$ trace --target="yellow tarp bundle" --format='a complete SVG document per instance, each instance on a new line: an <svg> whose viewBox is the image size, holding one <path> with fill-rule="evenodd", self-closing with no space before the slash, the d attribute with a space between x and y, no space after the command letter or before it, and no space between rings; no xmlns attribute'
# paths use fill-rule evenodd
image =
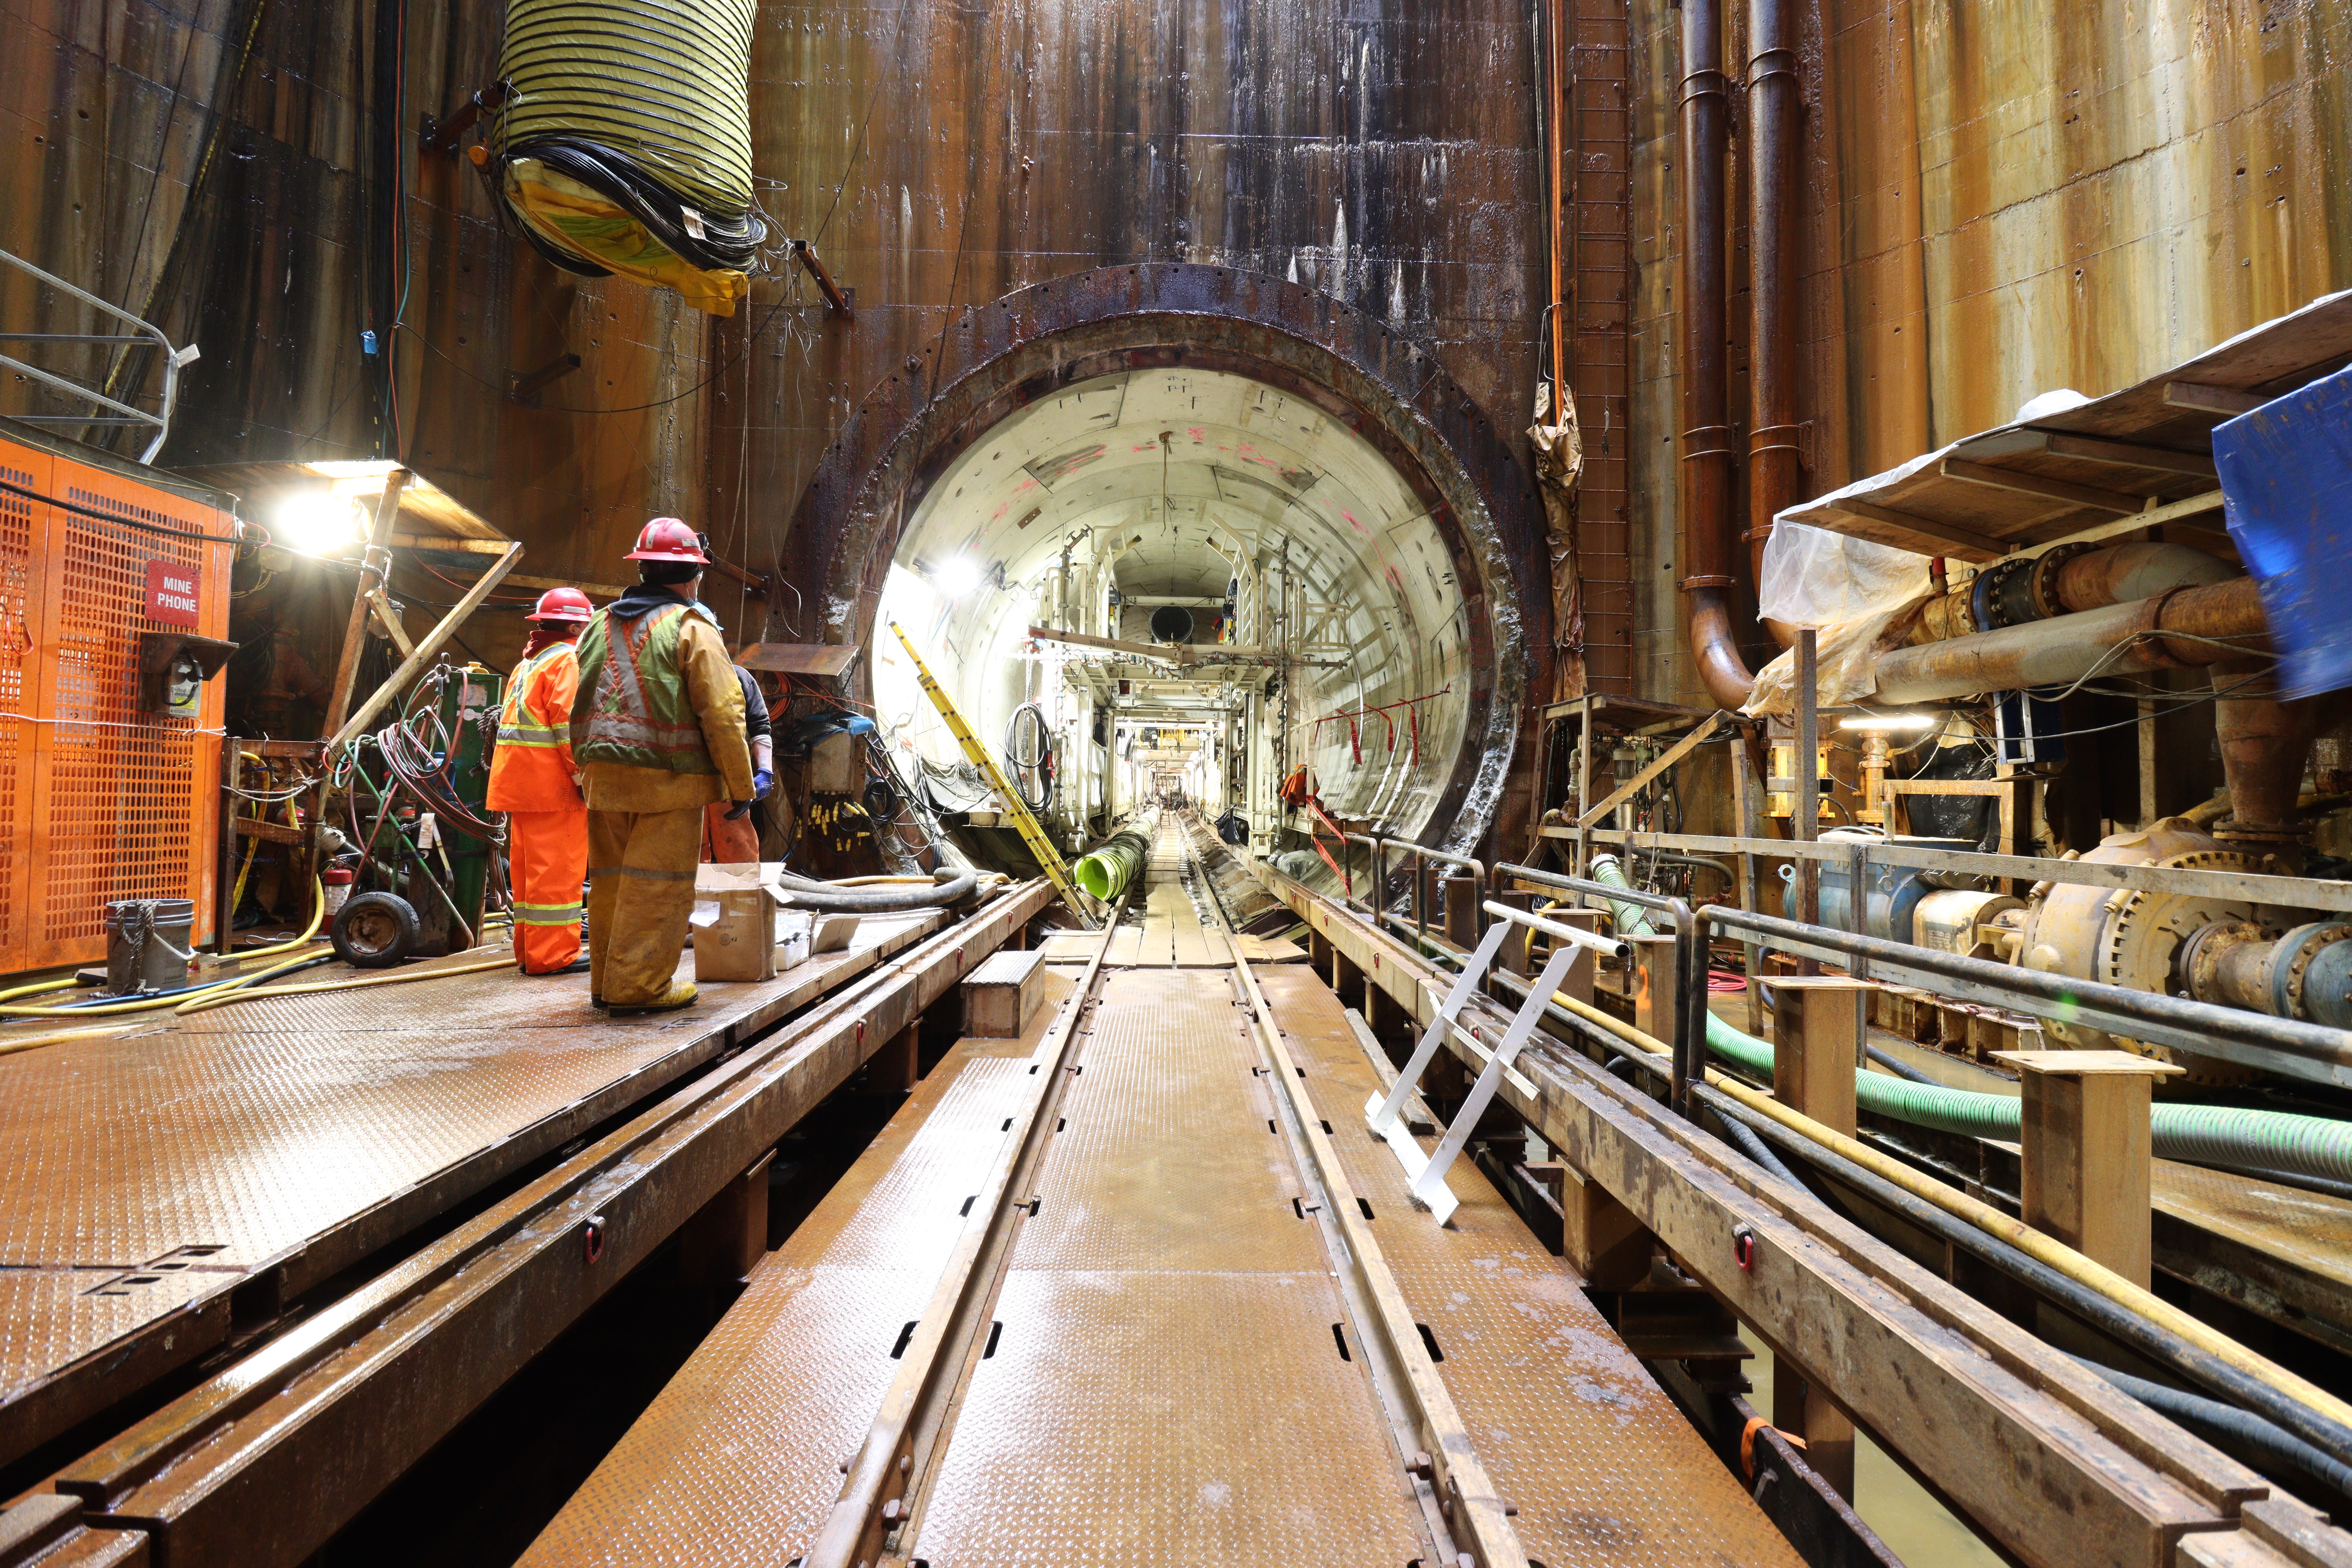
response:
<svg viewBox="0 0 2352 1568"><path fill-rule="evenodd" d="M698 309L724 317L748 291L748 276L728 264L751 265L764 226L755 213L747 84L757 0L509 0L499 73L513 88L489 139L509 203L552 251L638 281L676 289ZM671 229L665 205L632 209L615 201L651 185L677 201L684 223ZM605 188L600 170L614 170L627 184Z"/></svg>
<svg viewBox="0 0 2352 1568"><path fill-rule="evenodd" d="M677 291L693 307L717 316L730 317L750 289L748 275L741 271L704 271L678 258L623 209L583 184L526 157L511 159L505 169L505 194L514 211L551 243L579 255L617 276Z"/></svg>

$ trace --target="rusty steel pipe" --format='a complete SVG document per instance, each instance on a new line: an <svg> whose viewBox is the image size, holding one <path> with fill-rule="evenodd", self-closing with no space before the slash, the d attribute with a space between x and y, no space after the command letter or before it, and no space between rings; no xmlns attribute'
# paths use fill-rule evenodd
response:
<svg viewBox="0 0 2352 1568"><path fill-rule="evenodd" d="M1726 174L1728 87L1723 72L1719 0L1686 0L1682 11L1683 77L1681 100L1684 210L1679 345L1682 426L1678 489L1686 574L1679 585L1688 597L1691 646L1703 681L1718 704L1736 708L1747 700L1754 683L1734 640L1728 596L1735 556L1727 378Z"/></svg>
<svg viewBox="0 0 2352 1568"><path fill-rule="evenodd" d="M1888 704L1944 700L1979 693L2070 683L2093 673L2121 674L2167 668L2210 666L2267 649L2267 627L2253 579L2242 577L2207 586L2187 588L2141 600L1891 651L1877 660L1874 701Z"/></svg>
<svg viewBox="0 0 2352 1568"><path fill-rule="evenodd" d="M2231 659L2214 664L2212 677L2216 692L2230 691L2215 702L2216 734L2231 803L2231 820L2218 830L2225 841L2235 838L2294 841L2301 837L2298 809L2300 785L2316 727L2313 703L2306 701L2282 702L2276 695L2275 668L2265 661Z"/></svg>
<svg viewBox="0 0 2352 1568"><path fill-rule="evenodd" d="M2053 596L2060 612L2075 612L2147 598L2172 589L2214 584L2240 574L2239 569L2208 552L2182 543L2137 542L2106 548L2096 548L2056 559L2049 573Z"/></svg>
<svg viewBox="0 0 2352 1568"><path fill-rule="evenodd" d="M1797 160L1801 102L1797 74L1795 0L1749 0L1748 98L1750 158L1748 210L1751 352L1748 455L1748 524L1746 534L1753 582L1760 584L1764 550L1777 514L1804 498L1804 478L1799 437L1797 384ZM1783 647L1793 643L1795 628L1767 619L1762 623Z"/></svg>

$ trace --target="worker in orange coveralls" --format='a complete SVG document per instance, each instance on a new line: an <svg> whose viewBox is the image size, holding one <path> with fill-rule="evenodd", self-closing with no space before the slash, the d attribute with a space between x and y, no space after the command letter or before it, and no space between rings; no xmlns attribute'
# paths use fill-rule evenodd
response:
<svg viewBox="0 0 2352 1568"><path fill-rule="evenodd" d="M533 628L508 687L488 789L488 808L507 813L516 954L524 974L575 973L589 966L581 953L582 895L588 857L587 811L571 744L570 723L581 673L573 644L594 612L584 593L566 586L543 593L528 619Z"/></svg>

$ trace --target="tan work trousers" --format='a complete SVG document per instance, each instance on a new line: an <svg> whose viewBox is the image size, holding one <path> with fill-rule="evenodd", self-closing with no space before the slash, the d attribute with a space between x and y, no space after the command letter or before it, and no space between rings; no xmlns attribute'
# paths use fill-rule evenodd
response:
<svg viewBox="0 0 2352 1568"><path fill-rule="evenodd" d="M614 1006L636 1006L657 1001L667 994L688 940L701 841L704 808L699 806L650 813L589 811L589 907L592 992Z"/></svg>

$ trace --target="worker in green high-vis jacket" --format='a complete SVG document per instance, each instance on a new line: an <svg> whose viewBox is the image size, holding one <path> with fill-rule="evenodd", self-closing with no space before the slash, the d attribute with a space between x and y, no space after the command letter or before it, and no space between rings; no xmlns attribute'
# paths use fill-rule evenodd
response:
<svg viewBox="0 0 2352 1568"><path fill-rule="evenodd" d="M674 977L688 934L706 806L722 800L746 811L756 794L740 688L715 617L697 599L703 570L709 563L707 542L678 518L657 518L648 522L627 558L639 565L640 583L593 618L579 641L580 687L571 722L573 755L583 768L589 820L589 905L592 999L617 1016L670 1010L692 1005L697 988Z"/></svg>

